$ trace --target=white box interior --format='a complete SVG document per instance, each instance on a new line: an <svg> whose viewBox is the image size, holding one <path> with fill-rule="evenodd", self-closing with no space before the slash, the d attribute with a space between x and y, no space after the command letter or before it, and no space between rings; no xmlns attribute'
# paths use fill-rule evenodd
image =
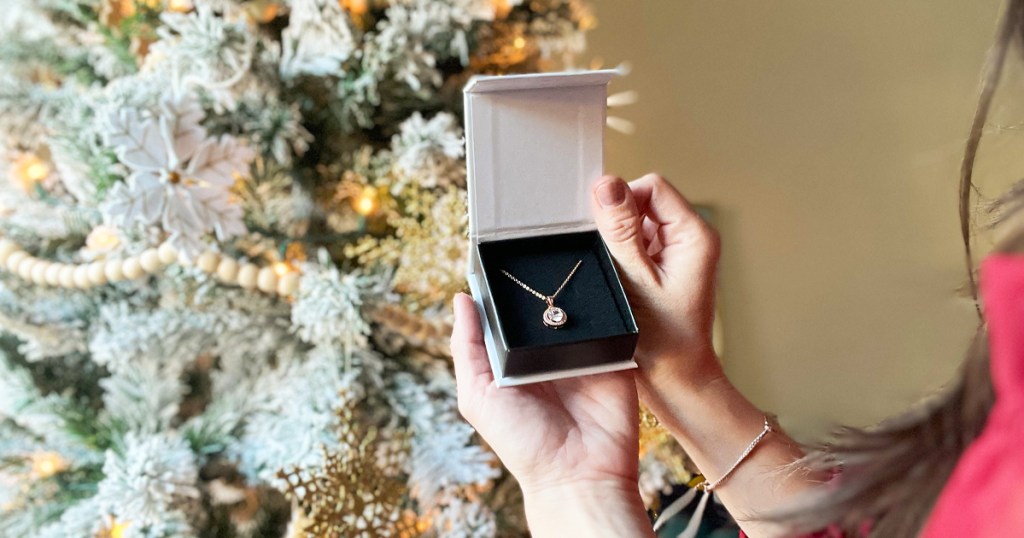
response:
<svg viewBox="0 0 1024 538"><path fill-rule="evenodd" d="M618 73L613 70L584 72L474 77L465 88L465 102L470 230L471 246L487 241L595 229L590 207L590 188L603 174L603 151L607 104L607 84ZM496 380L500 387L637 367L633 360L592 367L525 376L502 376L497 354L502 338L485 322L485 339ZM487 286L484 276L475 274L477 250L470 247L469 278L471 290L483 317L481 287Z"/></svg>

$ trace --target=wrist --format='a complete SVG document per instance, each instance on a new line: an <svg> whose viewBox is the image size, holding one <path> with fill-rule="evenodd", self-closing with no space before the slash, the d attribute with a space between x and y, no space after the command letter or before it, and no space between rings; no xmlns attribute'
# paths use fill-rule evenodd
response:
<svg viewBox="0 0 1024 538"><path fill-rule="evenodd" d="M642 359L637 357L641 367L637 376L640 383L656 394L676 394L681 391L689 393L699 392L712 385L720 384L726 377L720 362L712 347L708 345L697 349L692 348L686 351L673 351Z"/></svg>
<svg viewBox="0 0 1024 538"><path fill-rule="evenodd" d="M639 487L637 481L618 477L609 477L605 478L593 478L563 481L541 481L521 482L520 485L525 499L535 499L539 501L553 501L557 499L588 499L598 496L609 498L629 498L635 494L639 499Z"/></svg>
<svg viewBox="0 0 1024 538"><path fill-rule="evenodd" d="M653 536L653 531L636 482L616 478L595 480L582 480L566 483L535 485L522 485L527 519L533 536L537 538L572 535L602 537L639 536Z"/></svg>

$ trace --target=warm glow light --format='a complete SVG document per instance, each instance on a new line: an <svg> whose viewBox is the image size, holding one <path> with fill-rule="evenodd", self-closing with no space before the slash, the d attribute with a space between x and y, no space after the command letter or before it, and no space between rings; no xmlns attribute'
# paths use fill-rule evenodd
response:
<svg viewBox="0 0 1024 538"><path fill-rule="evenodd" d="M265 24L273 20L279 15L280 5L273 1L263 0L258 0L244 4L244 8L251 18L260 23Z"/></svg>
<svg viewBox="0 0 1024 538"><path fill-rule="evenodd" d="M368 215L372 213L375 206L375 201L368 197L364 197L359 200L358 207L359 212L364 215Z"/></svg>
<svg viewBox="0 0 1024 538"><path fill-rule="evenodd" d="M36 162L29 166L25 171L27 179L34 182L40 181L48 175L49 171L49 167L41 162Z"/></svg>
<svg viewBox="0 0 1024 538"><path fill-rule="evenodd" d="M32 456L32 471L35 476L39 478L48 478L68 468L67 462L59 455L55 453L43 453Z"/></svg>
<svg viewBox="0 0 1024 538"><path fill-rule="evenodd" d="M19 157L14 163L10 171L12 182L16 183L26 192L32 193L35 189L35 185L42 181L49 176L51 170L49 165L36 155L31 153L26 153Z"/></svg>
<svg viewBox="0 0 1024 538"><path fill-rule="evenodd" d="M113 7L122 18L130 17L136 15L136 8L134 0L115 0L112 4Z"/></svg>
<svg viewBox="0 0 1024 538"><path fill-rule="evenodd" d="M378 210L380 204L379 195L376 188L367 185L353 202L353 207L356 212L365 217L375 214Z"/></svg>
<svg viewBox="0 0 1024 538"><path fill-rule="evenodd" d="M130 522L119 522L115 521L111 526L109 530L109 534L110 538L124 538L127 530L130 525Z"/></svg>
<svg viewBox="0 0 1024 538"><path fill-rule="evenodd" d="M280 277L285 275L291 271L289 264L282 262L278 262L273 265L273 269L276 275Z"/></svg>
<svg viewBox="0 0 1024 538"><path fill-rule="evenodd" d="M352 14L358 16L365 14L368 10L368 4L367 0L340 0L341 7L347 10Z"/></svg>
<svg viewBox="0 0 1024 538"><path fill-rule="evenodd" d="M174 12L185 13L191 11L194 7L191 0L168 0L167 7L168 11Z"/></svg>
<svg viewBox="0 0 1024 538"><path fill-rule="evenodd" d="M516 49L520 49L521 50L525 48L526 46L526 40L523 36L519 36L514 39L513 44Z"/></svg>
<svg viewBox="0 0 1024 538"><path fill-rule="evenodd" d="M493 0L493 4L495 11L495 18L500 19L507 17L511 10L511 6L507 0Z"/></svg>

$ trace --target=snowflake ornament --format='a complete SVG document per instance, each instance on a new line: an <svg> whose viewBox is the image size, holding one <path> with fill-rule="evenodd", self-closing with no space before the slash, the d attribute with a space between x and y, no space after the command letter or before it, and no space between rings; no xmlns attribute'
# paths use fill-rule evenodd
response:
<svg viewBox="0 0 1024 538"><path fill-rule="evenodd" d="M131 173L125 180L112 188L101 209L107 220L121 226L136 224L158 227L168 234L170 242L186 253L195 253L202 245L202 238L212 232L221 241L247 232L242 217L242 209L231 197L230 191L238 176L247 174L254 152L231 136L210 137L200 123L206 116L195 100L187 97L182 99L164 98L155 114L148 114L129 109L112 113L108 116L104 139Z"/></svg>

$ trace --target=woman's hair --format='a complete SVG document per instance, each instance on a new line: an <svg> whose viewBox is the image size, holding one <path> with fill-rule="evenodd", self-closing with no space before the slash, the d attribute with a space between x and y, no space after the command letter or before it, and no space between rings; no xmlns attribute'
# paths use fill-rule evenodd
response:
<svg viewBox="0 0 1024 538"><path fill-rule="evenodd" d="M869 429L845 428L838 431L832 442L815 447L806 458L796 465L840 473L834 485L828 485L799 502L792 510L769 519L782 519L801 532L820 530L835 524L849 536L911 537L919 534L962 453L982 431L995 398L989 368L988 346L985 325L981 324L961 367L959 378L939 396L910 411ZM960 177L960 221L971 294L978 303L972 244L973 172L988 114L1008 56L1015 48L1024 52L1024 0L1008 0L995 42L989 52L982 80L979 102L965 150ZM991 205L996 217L997 251L1024 252L1024 181Z"/></svg>

